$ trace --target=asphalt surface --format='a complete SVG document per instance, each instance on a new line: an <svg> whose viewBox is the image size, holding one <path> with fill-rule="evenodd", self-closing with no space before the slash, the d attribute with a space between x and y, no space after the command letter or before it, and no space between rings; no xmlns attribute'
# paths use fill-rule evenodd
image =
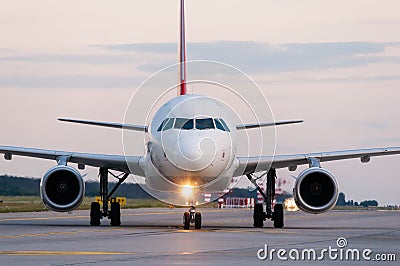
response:
<svg viewBox="0 0 400 266"><path fill-rule="evenodd" d="M285 212L285 229L274 229L271 222L267 221L264 228L252 228L252 210L238 209L231 210L201 209L204 227L200 230L183 230L181 223L184 209L170 209L150 208L142 209L122 210L122 227L111 227L108 220L103 220L100 227L89 227L88 211L77 211L70 214L62 214L53 212L0 214L0 265L166 265L175 264L190 265L302 265L318 264L333 265L399 265L400 257L400 211L332 211L326 214L314 215L298 212ZM360 256L360 262L357 258L357 251ZM385 258L385 262L376 260ZM345 238L338 242L338 238Z"/></svg>

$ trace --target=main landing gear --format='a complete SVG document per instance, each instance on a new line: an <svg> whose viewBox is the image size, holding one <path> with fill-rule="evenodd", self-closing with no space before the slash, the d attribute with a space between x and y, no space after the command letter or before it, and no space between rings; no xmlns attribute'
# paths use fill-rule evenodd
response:
<svg viewBox="0 0 400 266"><path fill-rule="evenodd" d="M274 228L283 228L284 224L284 219L283 204L275 204L273 211L272 210L273 201L275 196L275 186L276 170L272 168L267 172L267 182L266 195L264 192L257 184L256 181L257 179L250 174L246 175L251 182L255 185L257 189L264 199L264 204L260 203L255 204L253 217L254 223L253 222L254 227L258 228L262 228L265 220L270 219L274 224Z"/></svg>
<svg viewBox="0 0 400 266"><path fill-rule="evenodd" d="M110 206L111 207L109 210L109 201L114 193L122 183L126 180L129 175L128 173L124 173L122 177L117 176L112 173L106 168L100 168L99 172L100 180L100 193L102 205L101 207L99 202L94 202L91 204L90 217L90 225L95 226L100 226L101 222L101 219L107 217L110 221L111 226L121 226L121 219L120 204L117 202L111 201ZM109 194L108 190L108 174L112 175L119 180Z"/></svg>
<svg viewBox="0 0 400 266"><path fill-rule="evenodd" d="M192 223L194 223L195 229L201 229L202 223L201 213L200 212L196 212L196 210L195 206L192 206L189 211L184 213L183 220L183 225L185 230L189 230L191 222Z"/></svg>

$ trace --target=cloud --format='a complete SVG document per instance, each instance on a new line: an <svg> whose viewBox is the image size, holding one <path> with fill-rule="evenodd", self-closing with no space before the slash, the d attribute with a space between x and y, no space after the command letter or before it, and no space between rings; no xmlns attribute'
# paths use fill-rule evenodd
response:
<svg viewBox="0 0 400 266"><path fill-rule="evenodd" d="M252 76L263 75L269 75L280 82L285 80L290 81L313 81L390 80L400 80L400 72L396 70L400 62L400 43L341 42L337 43L310 43L270 44L259 42L237 41L218 41L203 43L187 43L188 60L208 60L221 62L232 65ZM132 80L143 80L153 73L177 62L177 53L178 47L176 43L137 43L135 44L107 45L96 45L66 52L62 51L35 52L21 52L2 49L0 55L0 87L65 87L69 88L92 87L100 87L104 88L132 86Z"/></svg>
<svg viewBox="0 0 400 266"><path fill-rule="evenodd" d="M142 79L126 76L118 76L110 75L106 76L84 75L77 74L75 75L62 75L36 76L38 77L30 76L19 76L18 78L5 75L0 75L0 87L9 88L38 88L42 89L49 88L57 89L74 88L80 89L85 88L101 89L104 88L130 88L141 83Z"/></svg>
<svg viewBox="0 0 400 266"><path fill-rule="evenodd" d="M77 63L100 64L113 64L117 63L119 64L136 62L137 57L130 55L113 55L105 54L89 55L67 54L63 55L59 54L32 54L30 55L16 55L0 56L0 62L18 62L41 63L55 63L53 62L62 63Z"/></svg>
<svg viewBox="0 0 400 266"><path fill-rule="evenodd" d="M400 64L400 56L380 56L378 55L385 52L386 47L400 47L400 43L380 43L358 42L322 43L298 43L278 45L256 42L234 41L217 41L219 42L199 43L189 43L187 46L188 60L211 60L226 63L248 72L281 72L305 70L319 70L322 68L330 68L347 67L365 65L371 63L393 63ZM138 44L129 44L106 46L101 46L105 49L123 52L132 52L154 54L176 54L177 50L177 44L171 43L142 43ZM148 71L152 70L155 71L170 64L177 63L169 59L166 61L147 63L140 66L140 69Z"/></svg>
<svg viewBox="0 0 400 266"><path fill-rule="evenodd" d="M320 69L324 68L358 66L370 63L393 63L400 64L400 53L384 55L387 49L400 49L400 43L341 42L335 43L296 43L276 45L267 43L243 41L219 41L203 43L189 43L187 46L188 60L211 60L229 64L252 71L262 71L277 72ZM51 62L101 64L118 64L140 62L147 58L148 63L141 64L140 69L156 71L169 65L176 63L178 47L177 43L137 43L135 44L107 45L95 45L90 48L111 51L115 53L96 52L87 54L50 54L8 55L0 56L0 62L24 62L47 63ZM6 49L1 49L0 51L9 51Z"/></svg>

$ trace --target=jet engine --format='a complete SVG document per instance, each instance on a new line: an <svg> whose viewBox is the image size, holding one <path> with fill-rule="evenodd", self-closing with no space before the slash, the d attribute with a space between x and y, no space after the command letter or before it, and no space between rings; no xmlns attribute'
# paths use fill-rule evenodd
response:
<svg viewBox="0 0 400 266"><path fill-rule="evenodd" d="M60 166L60 165L51 168L46 172L41 181L40 186L41 199L48 209L59 212L66 212L71 211L77 208L81 205L84 195L85 188L83 179L80 173L75 169L69 166Z"/></svg>
<svg viewBox="0 0 400 266"><path fill-rule="evenodd" d="M338 185L335 177L328 170L317 167L312 167L301 172L296 181L294 188L294 198L297 205L303 211L316 214L325 212L331 209L335 206L338 196Z"/></svg>

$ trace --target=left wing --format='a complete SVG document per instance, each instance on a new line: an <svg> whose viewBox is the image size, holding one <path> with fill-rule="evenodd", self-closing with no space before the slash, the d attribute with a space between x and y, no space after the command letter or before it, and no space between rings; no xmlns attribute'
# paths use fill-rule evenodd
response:
<svg viewBox="0 0 400 266"><path fill-rule="evenodd" d="M288 167L295 170L298 165L310 164L310 159L316 158L321 162L359 158L364 163L369 162L370 158L376 156L382 156L400 154L400 147L390 147L388 148L378 148L368 149L350 150L327 152L301 154L287 155L267 156L245 157L238 157L239 163L239 168L235 171L234 176L238 176L263 171L267 171L271 167L276 169Z"/></svg>
<svg viewBox="0 0 400 266"><path fill-rule="evenodd" d="M22 147L0 146L0 153L4 155L5 159L10 160L13 155L53 160L57 161L63 157L67 159L68 162L82 164L95 167L103 167L109 169L141 176L145 176L144 172L140 166L139 163L141 156L133 156L113 155L94 154L86 153L69 152L63 151L28 148Z"/></svg>
<svg viewBox="0 0 400 266"><path fill-rule="evenodd" d="M106 127L131 130L147 132L148 128L147 126L137 125L127 124L117 123L107 122L103 122L87 120L81 120L64 118L60 118L57 120L64 122L83 124L89 125Z"/></svg>

